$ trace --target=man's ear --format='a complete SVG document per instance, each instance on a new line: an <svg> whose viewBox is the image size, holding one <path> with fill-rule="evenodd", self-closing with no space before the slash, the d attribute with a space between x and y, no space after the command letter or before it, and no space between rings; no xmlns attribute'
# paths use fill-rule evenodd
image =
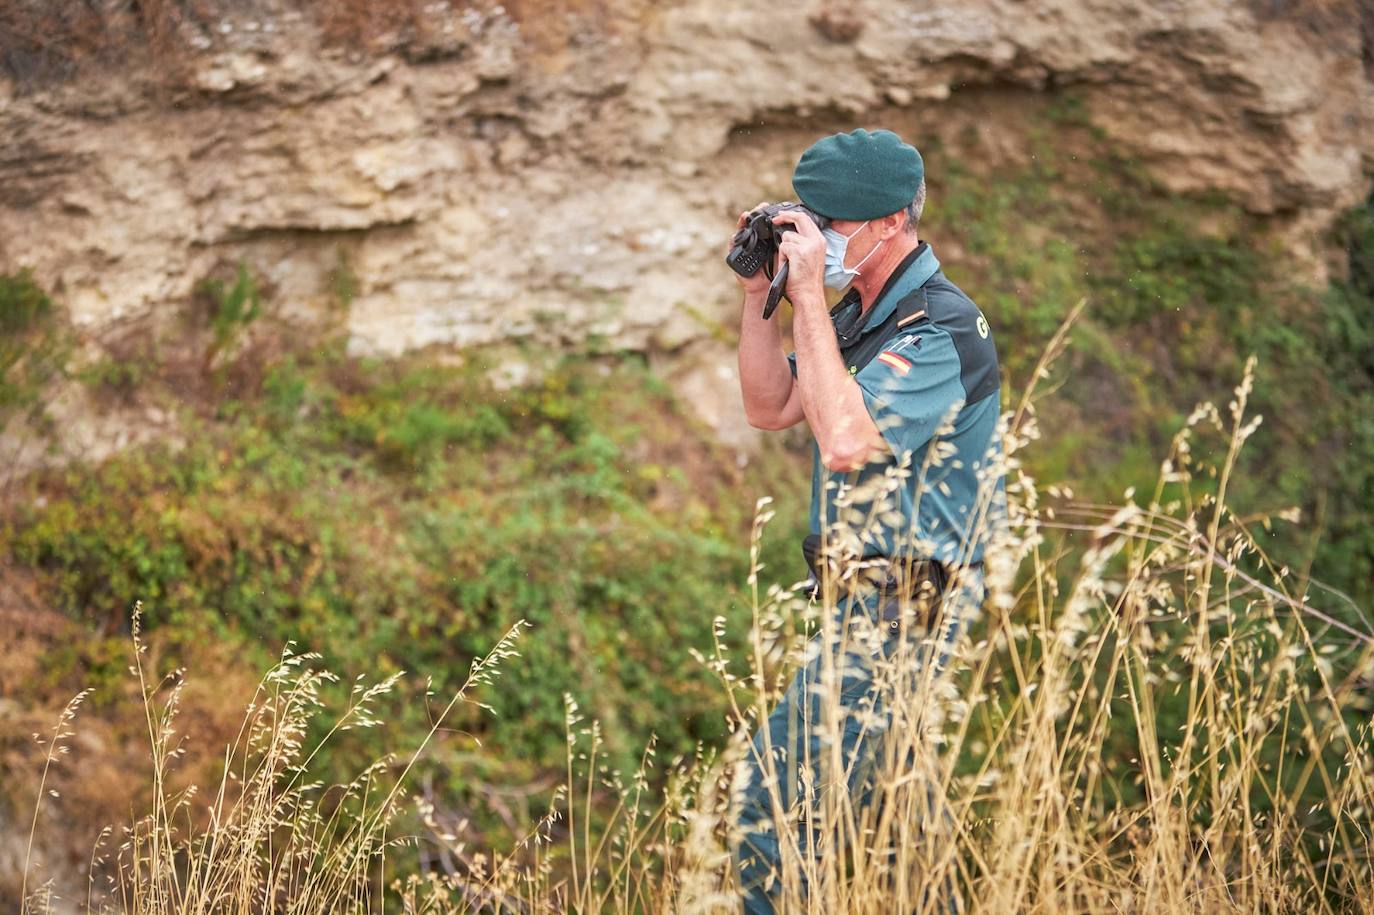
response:
<svg viewBox="0 0 1374 915"><path fill-rule="evenodd" d="M881 217L876 220L879 237L885 240L895 236L904 230L905 220L905 210Z"/></svg>

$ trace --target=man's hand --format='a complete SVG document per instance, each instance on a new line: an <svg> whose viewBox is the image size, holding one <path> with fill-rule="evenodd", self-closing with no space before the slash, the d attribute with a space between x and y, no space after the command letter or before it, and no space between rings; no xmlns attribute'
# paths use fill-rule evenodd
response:
<svg viewBox="0 0 1374 915"><path fill-rule="evenodd" d="M747 298L751 300L761 298L766 294L770 281L766 271L761 267L755 274L749 277L745 277L735 273L736 280L744 290ZM768 205L768 202L761 202L752 209L741 213L737 222L737 231L743 228L751 214ZM733 246L733 235L731 241L727 243L725 251L727 256Z"/></svg>
<svg viewBox="0 0 1374 915"><path fill-rule="evenodd" d="M797 307L803 301L815 300L824 305L825 240L814 221L804 213L797 211L784 211L773 216L773 223L791 225L795 231L782 234L779 246L780 254L790 264L786 291L790 301Z"/></svg>
<svg viewBox="0 0 1374 915"><path fill-rule="evenodd" d="M746 418L755 428L777 430L794 425L804 418L799 392L788 364L782 353L779 321L761 319L761 309L771 281L763 268L750 277L735 276L745 292L739 343L739 375ZM768 203L760 203L752 210L741 213L737 225L742 229L750 216ZM775 260L775 271L780 264Z"/></svg>

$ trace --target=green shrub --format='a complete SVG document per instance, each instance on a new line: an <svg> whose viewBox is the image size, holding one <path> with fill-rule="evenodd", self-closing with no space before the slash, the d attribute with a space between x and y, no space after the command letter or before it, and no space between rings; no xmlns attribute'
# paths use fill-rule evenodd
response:
<svg viewBox="0 0 1374 915"><path fill-rule="evenodd" d="M9 336L27 331L39 322L49 317L53 309L52 301L33 280L31 270L24 268L16 275L0 275L0 335Z"/></svg>
<svg viewBox="0 0 1374 915"><path fill-rule="evenodd" d="M442 368L418 359L393 364L333 363L298 354L268 370L259 397L245 400L231 421L192 421L183 450L138 449L96 466L45 475L29 484L45 504L28 500L0 547L45 576L60 606L105 628L123 625L135 600L143 599L148 626L231 640L260 662L288 638L325 653L339 671L424 670L442 690L519 617L534 623L521 648L528 660L490 701L499 715L491 751L534 769L556 765L562 751L562 693L622 725L616 757L624 765L653 730L666 751L689 752L696 740L721 736L709 677L686 652L710 646L713 616L729 613L745 572L739 547L747 538L750 514L731 497L732 475L711 473L712 487L694 485L688 475L640 472L653 463L631 453L645 441L722 466L727 460L641 365L627 361L604 376L596 365L569 359L530 387L498 392L485 381L484 366ZM390 734L398 742L424 728L418 708ZM776 573L789 582L799 576L793 539ZM460 724L484 735L493 723L476 717Z"/></svg>
<svg viewBox="0 0 1374 915"><path fill-rule="evenodd" d="M481 357L454 368L420 356L392 361L346 358L337 340L266 366L261 385L211 420L187 420L185 449L137 448L105 462L35 477L0 540L0 550L39 573L63 609L110 628L141 598L154 628L212 635L243 647L246 663L267 662L286 638L322 652L345 677L406 669L432 676L436 693L457 681L518 617L534 624L490 702L496 723L475 715L450 722L486 743L481 762L513 780L556 768L564 751L564 690L605 724L614 762L623 768L653 730L664 756L723 738L717 692L687 650L709 646L717 613L730 637L746 629L744 544L755 498L775 495L780 517L764 545L765 583L790 584L803 575L796 545L805 522L806 456L771 447L741 470L640 360L571 358L545 367L542 379L507 391L493 388ZM1112 500L1147 478L1196 401L1227 397L1246 353L1261 356L1252 407L1266 422L1248 445L1230 491L1239 516L1299 504L1308 522L1255 534L1280 562L1306 569L1367 605L1373 595L1374 339L1367 319L1374 290L1374 220L1365 209L1350 217L1351 276L1325 291L1294 285L1257 226L1224 199L1171 195L1114 154L1069 105L1056 141L1036 140L1034 162L987 175L955 161L955 154L931 150L933 236L950 275L983 306L996 332L1006 376L1003 405L1013 405L1044 343L1080 295L1092 303L1054 375L1059 392L1040 403L1041 425L1054 432L1025 457L1034 477L1071 483L1080 498ZM258 285L240 264L237 281L202 289L225 347L260 309ZM357 751L364 756L409 740L429 724L419 702ZM434 775L461 797L467 777L438 753ZM1137 791L1121 758L1111 759L1104 778L1112 791ZM1169 693L1158 703L1160 729L1180 723L1179 698ZM945 236L968 253L961 263L946 255ZM1104 746L1125 753L1126 736L1111 731ZM1154 622L1162 643L1187 633ZM1198 479L1195 495L1215 493L1216 479ZM1194 447L1213 452L1225 445L1200 435ZM988 702L989 732L1004 710ZM1271 650L1263 635L1249 633L1258 652Z"/></svg>
<svg viewBox="0 0 1374 915"><path fill-rule="evenodd" d="M261 313L261 292L258 282L249 271L245 263L241 262L237 264L234 282L230 283L217 277L207 277L196 284L193 295L208 322L211 338L206 350L205 364L208 369L219 353L229 346L242 330L253 322Z"/></svg>
<svg viewBox="0 0 1374 915"><path fill-rule="evenodd" d="M0 428L16 412L24 412L32 419L44 414L40 394L47 382L59 374L69 346L66 335L55 323L54 306L50 298L35 282L30 270L24 269L14 275L0 275Z"/></svg>
<svg viewBox="0 0 1374 915"><path fill-rule="evenodd" d="M1272 509L1295 504L1327 528L1324 532L1285 530L1271 541L1277 553L1297 567L1306 563L1317 535L1315 561L1327 582L1356 596L1359 604L1374 600L1369 492L1369 392L1374 385L1374 352L1367 317L1374 294L1374 207L1357 208L1340 230L1351 261L1351 277L1327 290L1308 289L1293 278L1281 242L1222 193L1181 195L1170 192L1083 122L1081 105L1061 99L1046 108L1054 127L1033 129L1029 145L1035 154L1026 164L979 172L968 157L933 158L930 215L937 252L946 237L959 243L971 256L946 271L981 305L993 327L1007 380L1003 403L1012 401L1065 311L1085 293L1090 305L1057 372L1063 383L1041 418L1058 432L1033 459L1036 475L1069 482L1087 498L1114 499L1164 450L1177 421L1202 399L1224 399L1247 354L1260 357L1252 408L1264 417L1264 428L1244 452L1234 498L1237 504Z"/></svg>

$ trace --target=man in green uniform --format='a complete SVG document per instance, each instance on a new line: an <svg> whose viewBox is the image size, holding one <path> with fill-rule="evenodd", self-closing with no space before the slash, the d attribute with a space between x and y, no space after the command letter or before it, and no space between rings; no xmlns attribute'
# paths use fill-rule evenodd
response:
<svg viewBox="0 0 1374 915"><path fill-rule="evenodd" d="M831 221L823 231L802 211L782 211L773 220L796 230L783 234L778 250L789 266L786 291L794 309L795 352L784 357L777 322L760 317L769 282L762 272L739 280L745 292L738 362L746 416L754 427L777 430L806 419L815 440L809 535L803 545L816 589L835 601L834 628L815 636L789 690L756 733L738 785L742 837L734 856L747 915L775 912L781 857L773 804L785 812L814 801L828 774L825 733L839 733L846 777L857 804L866 803L871 786L859 778L872 764L891 704L875 689L874 658L897 659L911 669L938 666L983 599L982 559L989 531L1003 513L1004 493L996 431L1000 412L1000 382L996 352L988 322L970 298L944 276L931 245L917 236L925 194L924 165L918 151L888 130L860 130L823 137L804 152L793 174L793 189L807 207ZM818 687L826 669L838 672L839 730L822 728ZM882 643L841 635L865 619ZM803 826L797 840L803 854L818 854L811 829ZM833 309L826 308L825 286L849 289ZM935 599L912 609L920 587ZM906 653L897 648L919 638L923 648Z"/></svg>

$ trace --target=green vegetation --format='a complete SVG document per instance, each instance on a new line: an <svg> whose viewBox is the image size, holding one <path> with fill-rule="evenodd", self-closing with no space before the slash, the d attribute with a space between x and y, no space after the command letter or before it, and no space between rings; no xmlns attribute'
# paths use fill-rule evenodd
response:
<svg viewBox="0 0 1374 915"><path fill-rule="evenodd" d="M144 382L153 377L154 369L145 353L142 359L131 354L123 357L106 356L75 371L75 377L84 384L98 390L130 400L134 398Z"/></svg>
<svg viewBox="0 0 1374 915"><path fill-rule="evenodd" d="M1320 483L1320 499L1313 515L1326 521L1324 541L1314 561L1314 574L1332 584L1347 585L1358 602L1367 609L1374 601L1374 524L1370 501L1374 492L1374 380L1374 201L1350 214L1342 229L1350 259L1350 278L1334 284L1323 300L1323 309L1311 326L1317 338L1303 354L1320 360L1324 368L1316 380L1326 383L1314 389L1331 397L1331 402L1319 414L1320 424L1310 432L1316 450L1326 454L1315 466L1301 463L1289 485L1310 479Z"/></svg>
<svg viewBox="0 0 1374 915"><path fill-rule="evenodd" d="M236 266L235 280L231 283L216 277L208 277L195 286L194 300L208 322L211 338L207 346L204 359L207 370L213 365L217 357L238 338L242 330L260 316L262 295L257 281L243 262Z"/></svg>
<svg viewBox="0 0 1374 915"><path fill-rule="evenodd" d="M1225 501L1237 454L1250 433L1248 364L1229 418L1216 428L1195 418L1177 432L1168 456L1183 496L1168 507L1048 505L1029 480L1009 491L1014 525L989 573L990 599L973 639L959 645L952 684L912 657L920 639L868 653L851 642L843 661L866 670L883 714L848 718L873 740L872 804L859 803L860 782L834 773L835 756L788 761L818 772L811 797L778 803L769 825L781 839L780 911L903 911L953 892L973 911L1109 912L1128 907L1168 913L1357 910L1374 890L1368 841L1374 797L1371 697L1359 684L1374 657L1374 642L1348 638L1292 604L1284 577L1265 566L1254 589L1235 569L1238 557L1262 557L1252 521L1231 511ZM346 702L323 699L337 679L314 655L287 652L262 678L216 787L195 796L210 812L195 817L188 795L168 786L182 739L180 686L162 693L135 622L131 655L149 747L138 766L154 790L111 869L109 895L118 911L215 912L229 902L246 909L265 892L300 912L380 907L439 915L532 908L615 913L709 913L736 908L734 784L755 722L779 699L777 688L755 694L741 685L768 681L758 661L777 647L801 655L801 640L788 637L803 607L781 591L769 591L747 603L757 623L743 639L722 638L705 657L741 726L717 750L658 763L651 741L632 774L609 770L626 725L567 697L561 723L566 764L546 807L521 814L517 841L469 850L470 831L451 816L455 785L423 786L414 821L405 792L421 780L415 767L439 729L512 689L512 675L534 695L552 691L558 677L522 678L531 635L515 624L453 681L395 758L358 761L354 778L336 780L330 768L346 730L378 731L400 677L377 675L351 681ZM86 691L63 708L39 765L34 822L52 803L43 791L83 723L72 723ZM823 732L838 732L837 684L821 678L814 693ZM827 589L812 642L823 658L835 625L833 591ZM1008 455L1018 459L1035 437L1028 422L1008 435ZM796 777L769 753L759 760L769 784ZM814 833L824 855L799 854L792 837ZM1215 481L1215 501L1190 493L1193 482ZM1191 458L1212 437L1219 446L1216 461ZM398 847L414 834L424 867ZM31 909L50 912L50 895L39 889ZM1087 524L1086 533L1054 529L1064 520Z"/></svg>
<svg viewBox="0 0 1374 915"><path fill-rule="evenodd" d="M664 759L726 744L727 699L692 652L746 643L749 626L747 539L756 498L770 495L781 513L764 542L762 588L797 579L808 457L774 442L743 471L634 354L557 357L542 351L466 353L458 366L424 353L393 362L346 357L339 341L256 348L271 332L263 283L244 265L196 288L206 356L193 385L156 360L104 360L80 373L88 383L179 410L179 442L127 451L102 463L47 471L17 485L0 530L0 556L34 580L37 594L94 633L88 643L55 645L41 660L43 691L96 686L90 704L107 703L126 666L120 634L141 599L149 637L172 663L203 643L229 646L241 671L272 665L286 640L321 654L342 683L311 682L329 700L345 700L356 675L374 682L405 670L388 724L335 741L312 763L317 777L339 780L387 752L417 746L445 700L519 618L532 624L492 687L450 716L416 772L453 809L473 815L480 841L498 845L517 827L488 809L484 783L532 784L527 803L546 801L565 760L566 695L601 726L599 757L620 774L633 772L652 733ZM949 770L967 792L965 848L1001 867L1036 820L1015 798L1044 796L1100 819L1055 821L1059 839L1081 857L1059 880L1130 886L1200 866L1191 844L1213 829L1218 867L1284 884L1275 861L1316 860L1340 813L1319 808L1370 711L1363 663L1329 628L1308 647L1291 611L1233 576L1250 571L1288 595L1320 594L1339 623L1359 615L1308 582L1309 575L1374 605L1374 329L1374 205L1354 210L1339 231L1352 271L1326 289L1304 288L1265 226L1222 197L1171 195L1092 131L1071 99L1060 99L1022 165L976 171L958 150L928 149L932 187L925 225L951 276L983 306L997 337L1012 407L1047 341L1082 295L1091 301L1036 408L1044 437L1020 456L1035 479L1069 485L1083 502L1119 502L1129 487L1144 506L1160 465L1187 424L1193 478L1160 484L1160 507L1123 523L1121 552L1090 569L1083 540L1048 544L1014 615L988 620L988 666L961 688L983 696ZM52 302L24 274L0 279L0 405L41 405L38 393L57 365ZM1227 402L1251 352L1259 358L1249 411L1265 415L1223 488L1217 469L1229 454ZM1176 801L1147 845L1157 872L1125 831L1148 797ZM1192 541L1225 488L1219 547L1237 565L1223 570ZM538 365L538 381L512 390L493 385L491 370L508 357ZM327 291L345 310L360 285L342 248ZM990 800L987 766L1037 763ZM1199 642L1215 651L1216 689L1198 687ZM984 880L988 910L1018 911L1047 886L1008 902ZM1247 834L1229 803L1243 796L1250 823L1262 812L1273 833ZM1092 614L1061 602L1087 576ZM1072 505L1057 510L1090 527L1105 519ZM1303 509L1298 525L1263 518L1291 505ZM1159 529L1178 535L1180 554L1156 548ZM1221 405L1219 424L1191 410L1208 399ZM1039 753L1060 746L1069 769Z"/></svg>
<svg viewBox="0 0 1374 915"><path fill-rule="evenodd" d="M0 334L14 335L28 330L51 314L53 308L51 299L34 283L30 269L23 269L17 276L0 276Z"/></svg>
<svg viewBox="0 0 1374 915"><path fill-rule="evenodd" d="M478 358L459 369L434 367L422 358L387 364L303 352L273 365L252 397L219 405L211 417L183 416L187 445L125 453L101 465L45 473L26 484L42 506L24 500L0 546L20 564L41 571L56 604L105 631L123 629L135 600L144 600L147 627L183 645L209 637L242 646L253 663L266 663L288 639L322 652L338 673L383 676L399 670L423 672L440 695L518 618L534 626L498 693L487 698L499 723L477 715L455 725L483 737L491 762L513 779L556 768L564 750L562 693L615 726L619 765L627 772L652 731L665 751L690 752L697 740L718 741L723 734L722 702L686 651L709 646L713 616L741 619L734 602L745 577L744 544L753 506L736 499L743 486L805 485L790 463L764 481L740 477L732 455L716 447L637 358L561 361L532 387L506 391L493 389ZM407 742L428 725L419 705L357 752L371 755ZM779 543L781 574L794 574L794 543Z"/></svg>
<svg viewBox="0 0 1374 915"><path fill-rule="evenodd" d="M1057 432L1031 460L1038 477L1066 482L1085 498L1112 499L1147 476L1196 402L1224 398L1250 353L1259 358L1252 409L1263 416L1264 428L1243 454L1233 500L1256 511L1301 507L1305 521L1271 534L1271 547L1289 563L1346 592L1361 606L1374 605L1374 516L1367 501L1374 488L1374 359L1367 315L1374 299L1374 204L1355 210L1340 231L1352 261L1352 278L1318 290L1303 285L1280 240L1222 195L1172 195L1080 121L1070 101L1048 109L1050 119L1030 137L1031 160L1022 166L975 174L962 156L937 153L927 225L933 239L957 239L970 255L947 271L983 306L994 329L1008 382L1003 403L1017 397L1050 334L1077 300L1086 294L1090 305L1061 364L1062 385L1042 406L1042 419Z"/></svg>
<svg viewBox="0 0 1374 915"><path fill-rule="evenodd" d="M0 275L0 429L17 411L33 418L42 415L41 395L44 385L59 372L67 347L53 320L54 306L49 296L37 285L28 269L23 269L16 275Z"/></svg>

